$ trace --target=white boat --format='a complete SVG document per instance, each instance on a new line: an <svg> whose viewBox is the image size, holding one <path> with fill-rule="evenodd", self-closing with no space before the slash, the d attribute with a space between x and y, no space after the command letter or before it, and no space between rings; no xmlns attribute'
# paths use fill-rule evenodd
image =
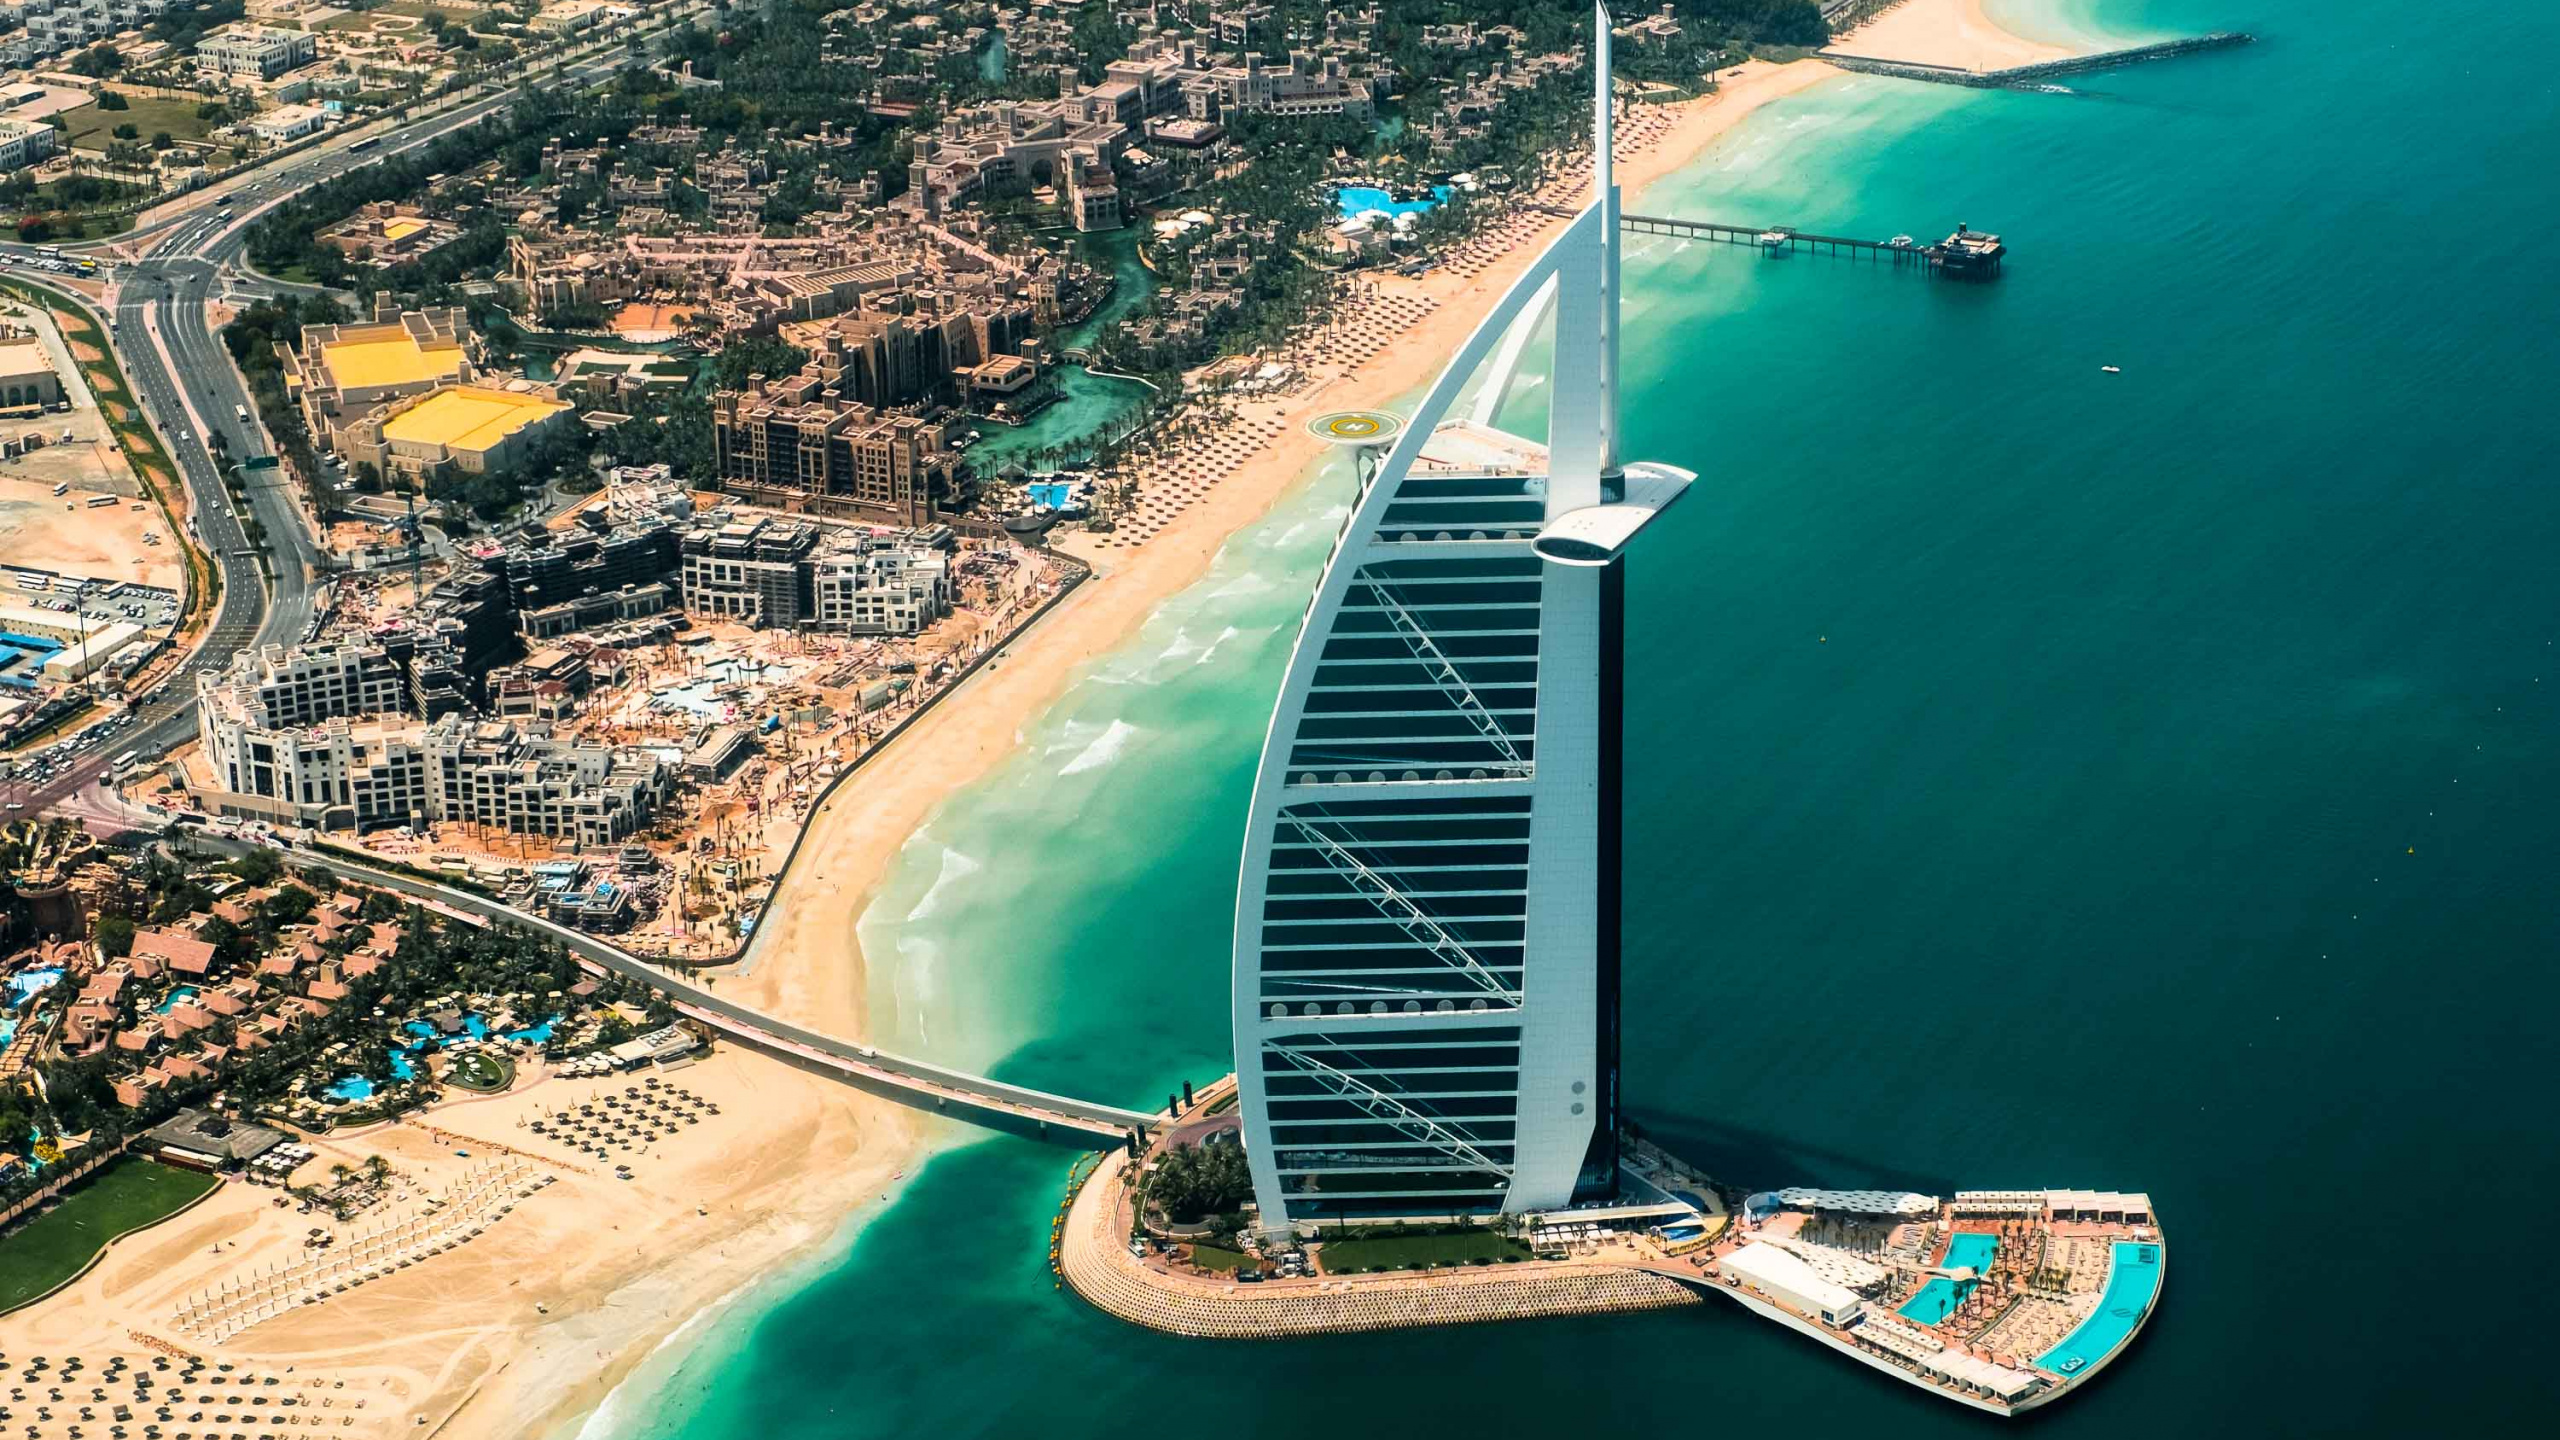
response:
<svg viewBox="0 0 2560 1440"><path fill-rule="evenodd" d="M1758 236L1758 243L1765 249L1773 251L1783 250L1793 238L1791 232L1783 229L1771 229L1763 232Z"/></svg>
<svg viewBox="0 0 2560 1440"><path fill-rule="evenodd" d="M2120 367L2110 364L2101 367L2103 373L2110 374L2118 374L2122 373Z"/></svg>

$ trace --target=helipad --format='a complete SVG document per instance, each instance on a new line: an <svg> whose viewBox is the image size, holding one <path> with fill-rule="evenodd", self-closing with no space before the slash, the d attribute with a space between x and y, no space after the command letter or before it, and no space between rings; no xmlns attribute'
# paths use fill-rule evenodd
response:
<svg viewBox="0 0 2560 1440"><path fill-rule="evenodd" d="M1402 430L1403 422L1399 417L1383 412L1361 410L1325 413L1307 421L1307 431L1320 440L1333 444L1351 446L1376 446L1390 444Z"/></svg>

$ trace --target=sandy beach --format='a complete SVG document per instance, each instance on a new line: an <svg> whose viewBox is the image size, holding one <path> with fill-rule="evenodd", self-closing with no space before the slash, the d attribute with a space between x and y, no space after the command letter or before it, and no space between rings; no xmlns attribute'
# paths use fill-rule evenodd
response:
<svg viewBox="0 0 2560 1440"><path fill-rule="evenodd" d="M64 1295L0 1322L0 1351L145 1356L167 1345L326 1385L343 1406L333 1432L491 1437L549 1434L594 1407L663 1339L705 1307L821 1245L912 1164L937 1122L756 1055L726 1050L661 1081L694 1090L723 1111L653 1142L626 1181L604 1162L530 1134L535 1117L624 1092L637 1081L544 1079L507 1095L444 1105L412 1124L323 1141L320 1168L383 1154L404 1176L404 1205L417 1206L494 1157L554 1179L458 1248L213 1344L175 1331L186 1297L301 1254L317 1217L274 1205L275 1190L232 1184L180 1219L121 1244ZM1420 277L1373 276L1300 356L1306 379L1287 394L1238 402L1225 425L1193 448L1195 482L1150 493L1147 538L1078 536L1067 542L1096 572L1024 640L931 711L817 813L745 970L716 979L721 992L843 1036L863 1035L865 981L854 925L901 848L946 799L1017 749L1024 726L1168 599L1200 578L1230 535L1261 518L1319 456L1301 423L1322 411L1378 403L1422 386L1564 220L1523 207ZM1677 107L1645 107L1621 123L1618 175L1632 208L1646 185L1683 167L1758 107L1840 73L1810 60L1730 71L1718 94ZM1538 199L1578 207L1588 196L1587 170L1569 167ZM1902 13L1979 19L1978 0L1912 0Z"/></svg>
<svg viewBox="0 0 2560 1440"><path fill-rule="evenodd" d="M0 1321L0 1354L84 1357L93 1373L117 1355L145 1367L153 1354L196 1353L302 1393L330 1433L354 1437L406 1435L518 1437L593 1408L655 1342L707 1306L828 1239L861 1204L877 1201L914 1156L928 1119L753 1053L730 1049L658 1077L663 1092L686 1091L701 1117L601 1159L529 1131L536 1117L612 1098L631 1108L639 1078L543 1079L502 1096L446 1104L413 1121L318 1139L296 1182L327 1185L329 1167L383 1156L397 1172L389 1199L343 1223L284 1204L278 1189L232 1182L177 1219L121 1242L64 1294ZM183 1318L191 1299L313 1255L352 1255L366 1234L447 1214L467 1178L498 1166L550 1184L479 1220L483 1232L442 1253L218 1341ZM76 1419L70 1406L55 1406L55 1429ZM332 1237L329 1248L308 1245L315 1229Z"/></svg>
<svg viewBox="0 0 2560 1440"><path fill-rule="evenodd" d="M2000 28L1985 13L1984 0L1904 0L1853 30L1836 37L1830 48L1858 56L1981 71L1997 70L2064 58L2075 53L2067 47L2027 39Z"/></svg>
<svg viewBox="0 0 2560 1440"><path fill-rule="evenodd" d="M1000 662L974 677L867 766L864 774L811 816L808 840L769 913L766 930L743 973L719 981L723 994L847 1035L864 1033L864 972L854 926L899 851L950 793L979 779L1016 748L1024 725L1058 698L1084 666L1124 642L1159 605L1201 577L1228 536L1265 515L1323 448L1300 428L1309 416L1402 395L1436 378L1449 353L1565 221L1531 212L1493 228L1423 277L1377 276L1362 304L1334 326L1357 331L1370 311L1358 361L1317 371L1315 382L1284 398L1241 401L1226 431L1199 446L1209 457L1247 447L1240 463L1216 457L1217 477L1134 549L1071 536L1063 545L1092 562L1096 574ZM1631 205L1644 186L1682 167L1756 108L1840 73L1816 60L1782 66L1753 63L1729 75L1716 95L1676 107L1647 107L1621 126L1618 176ZM1577 206L1587 197L1587 176L1574 172L1551 198Z"/></svg>

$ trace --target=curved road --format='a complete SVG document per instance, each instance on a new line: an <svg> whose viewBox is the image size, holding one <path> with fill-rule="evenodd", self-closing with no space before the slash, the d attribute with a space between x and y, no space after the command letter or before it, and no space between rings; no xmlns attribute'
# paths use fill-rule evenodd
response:
<svg viewBox="0 0 2560 1440"><path fill-rule="evenodd" d="M707 987L671 973L596 936L559 925L471 893L385 871L310 849L288 849L282 853L288 865L315 866L355 881L392 890L489 920L525 927L558 941L590 968L622 974L669 995L680 1012L738 1041L890 1099L1012 1133L1081 1146L1111 1147L1122 1144L1128 1132L1155 1128L1166 1117L997 1081L840 1039L721 997ZM257 847L253 843L204 832L180 831L180 845L236 856Z"/></svg>
<svg viewBox="0 0 2560 1440"><path fill-rule="evenodd" d="M599 81L627 64L626 44L637 36L653 36L706 8L697 4L602 30L573 50L535 64L524 77L383 132L362 152L349 149L364 138L352 132L202 192L204 204L96 245L130 246L143 238L153 242L140 260L104 265L112 304L111 341L129 382L183 474L192 513L191 528L222 573L222 602L209 634L177 674L138 700L135 726L89 747L67 770L36 786L8 781L2 794L28 811L55 810L98 825L119 825L126 814L98 791L113 752L161 755L194 737L195 675L222 673L243 649L302 641L315 628L317 547L280 470L263 471L247 493L247 508L264 530L265 547L253 545L223 485L222 468L206 450L206 436L221 433L235 460L270 454L263 431L238 419L252 401L208 319L208 304L225 298L238 303L316 288L272 281L245 268L246 232L267 210L316 185L479 123L513 103L520 90ZM0 253L21 262L10 272L101 315L99 305L25 266L39 248L0 242Z"/></svg>

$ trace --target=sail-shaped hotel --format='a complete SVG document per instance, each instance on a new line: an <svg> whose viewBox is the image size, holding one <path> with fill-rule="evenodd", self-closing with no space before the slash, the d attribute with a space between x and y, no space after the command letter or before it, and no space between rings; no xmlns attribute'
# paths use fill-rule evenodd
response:
<svg viewBox="0 0 2560 1440"><path fill-rule="evenodd" d="M1383 458L1364 456L1362 488L1306 617L1266 742L1249 814L1235 933L1234 1023L1245 1140L1263 1226L1525 1212L1615 1193L1618 1112L1621 729L1625 545L1694 478L1670 466L1621 463L1618 444L1619 198L1611 177L1608 24L1599 17L1592 201L1482 321ZM1496 429L1524 350L1550 317L1555 337L1544 446Z"/></svg>
<svg viewBox="0 0 2560 1440"><path fill-rule="evenodd" d="M1611 180L1608 19L1597 15L1592 198L1469 337L1407 423L1371 411L1316 417L1310 428L1356 448L1357 495L1307 614L1262 753L1245 839L1232 964L1237 1075L1172 1101L1161 1127L1098 1162L1060 1217L1054 1252L1061 1281L1107 1312L1173 1334L1251 1338L1660 1309L1721 1295L1881 1373L1991 1414L2018 1415L2080 1386L2123 1354L2154 1310L2167 1250L2147 1194L2072 1189L1979 1189L1942 1197L1892 1190L1750 1189L1710 1177L1623 1123L1619 1084L1622 729L1626 548L1695 478L1670 466L1623 462L1618 441L1619 198ZM1148 1181L1175 1152L1241 1130L1257 1218L1183 1217L1157 1206ZM1532 343L1553 329L1544 439L1508 433L1537 392L1513 382ZM1430 1236L1396 1235L1394 1222L1429 1222Z"/></svg>

